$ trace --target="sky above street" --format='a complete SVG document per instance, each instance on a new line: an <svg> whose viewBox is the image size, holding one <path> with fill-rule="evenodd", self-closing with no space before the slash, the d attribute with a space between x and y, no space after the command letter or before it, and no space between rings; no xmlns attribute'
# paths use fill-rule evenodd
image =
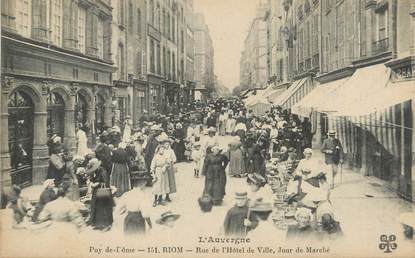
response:
<svg viewBox="0 0 415 258"><path fill-rule="evenodd" d="M204 14L206 23L208 25L214 48L214 67L215 73L228 89L239 85L239 72L240 70L239 63L244 41L247 35L250 23L254 17L258 0L194 0L194 11L199 12Z"/></svg>

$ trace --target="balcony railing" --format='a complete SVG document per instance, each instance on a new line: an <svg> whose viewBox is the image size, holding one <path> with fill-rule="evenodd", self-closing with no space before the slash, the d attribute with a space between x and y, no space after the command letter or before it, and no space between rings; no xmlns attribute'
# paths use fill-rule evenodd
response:
<svg viewBox="0 0 415 258"><path fill-rule="evenodd" d="M386 38L381 40L373 42L372 54L375 55L377 55L388 51L389 49L389 42L388 38Z"/></svg>

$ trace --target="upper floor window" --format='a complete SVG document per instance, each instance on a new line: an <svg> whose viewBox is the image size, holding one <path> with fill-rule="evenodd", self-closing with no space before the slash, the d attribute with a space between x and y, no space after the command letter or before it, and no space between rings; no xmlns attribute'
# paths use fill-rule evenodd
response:
<svg viewBox="0 0 415 258"><path fill-rule="evenodd" d="M63 14L62 9L62 0L56 0L51 2L52 6L51 7L51 12L52 12L50 16L51 18L51 39L54 44L58 46L61 46L62 42L62 18Z"/></svg>
<svg viewBox="0 0 415 258"><path fill-rule="evenodd" d="M171 33L171 28L170 25L171 27L170 20L170 14L167 14L167 36L170 37Z"/></svg>
<svg viewBox="0 0 415 258"><path fill-rule="evenodd" d="M181 49L181 53L184 53L184 33L182 29L181 33L181 37L179 38L181 38L180 43Z"/></svg>
<svg viewBox="0 0 415 258"><path fill-rule="evenodd" d="M124 1L125 0L118 0L118 24L124 26L125 18Z"/></svg>
<svg viewBox="0 0 415 258"><path fill-rule="evenodd" d="M137 54L137 68L136 66L137 71L137 75L140 76L142 75L142 52L139 50Z"/></svg>
<svg viewBox="0 0 415 258"><path fill-rule="evenodd" d="M103 58L104 52L104 48L103 50L104 44L103 45L104 35L104 23L102 19L98 18L97 29L97 55L99 58Z"/></svg>
<svg viewBox="0 0 415 258"><path fill-rule="evenodd" d="M134 11L132 2L130 1L129 0L128 16L128 27L130 32L133 32L134 28L134 16L133 11Z"/></svg>
<svg viewBox="0 0 415 258"><path fill-rule="evenodd" d="M161 74L161 49L160 44L157 44L156 52L157 60L157 74Z"/></svg>
<svg viewBox="0 0 415 258"><path fill-rule="evenodd" d="M387 34L387 14L387 10L384 10L384 11L377 13L378 29L378 40L382 40L388 37Z"/></svg>
<svg viewBox="0 0 415 258"><path fill-rule="evenodd" d="M155 10L154 1L152 0L150 2L150 22L154 27L155 22L154 24L155 20Z"/></svg>
<svg viewBox="0 0 415 258"><path fill-rule="evenodd" d="M151 73L155 73L155 45L154 40L150 40L150 71Z"/></svg>
<svg viewBox="0 0 415 258"><path fill-rule="evenodd" d="M85 53L85 36L86 30L85 32L86 16L86 10L80 6L79 5L78 14L78 26L77 30L78 38L78 49L79 49L81 53Z"/></svg>
<svg viewBox="0 0 415 258"><path fill-rule="evenodd" d="M175 22L175 18L176 17L172 16L172 40L175 41L176 39L175 32L175 28L176 28L175 24L176 20Z"/></svg>
<svg viewBox="0 0 415 258"><path fill-rule="evenodd" d="M142 24L141 19L141 11L138 7L137 12L137 34L141 35L141 28Z"/></svg>
<svg viewBox="0 0 415 258"><path fill-rule="evenodd" d="M162 26L161 31L163 34L166 34L166 13L164 8L163 7L162 14L162 21L161 28Z"/></svg>
<svg viewBox="0 0 415 258"><path fill-rule="evenodd" d="M156 11L155 23L155 27L159 30L160 30L160 19L161 13L160 6L161 5L157 4Z"/></svg>
<svg viewBox="0 0 415 258"><path fill-rule="evenodd" d="M125 59L124 54L124 48L123 44L120 43L118 47L118 56L117 60L118 72L119 78L120 80L124 80L125 79L124 62Z"/></svg>

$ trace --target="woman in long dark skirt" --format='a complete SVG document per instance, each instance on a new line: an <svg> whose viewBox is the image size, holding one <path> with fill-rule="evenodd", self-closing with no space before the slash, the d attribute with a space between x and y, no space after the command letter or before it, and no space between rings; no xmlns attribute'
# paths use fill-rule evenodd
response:
<svg viewBox="0 0 415 258"><path fill-rule="evenodd" d="M225 169L227 166L229 161L227 157L223 154L222 154L217 146L211 148L212 153L208 154L205 160L203 170L203 175L205 176L205 180L204 195L209 195L212 199L214 205L220 205L227 191L225 191L227 178L226 177Z"/></svg>
<svg viewBox="0 0 415 258"><path fill-rule="evenodd" d="M179 123L178 123L174 132L174 135L175 141L172 145L172 147L174 151L177 158L177 161L180 162L185 160L185 154L184 156L185 150L185 145L184 140L185 136L183 128L181 124Z"/></svg>
<svg viewBox="0 0 415 258"><path fill-rule="evenodd" d="M97 229L103 230L105 231L110 229L112 225L113 221L113 207L116 206L111 192L108 196L97 196L98 189L103 188L109 188L109 181L107 172L102 168L101 163L98 159L94 158L89 161L86 169L86 173L88 174L92 189L92 196L91 201L90 224L92 225Z"/></svg>
<svg viewBox="0 0 415 258"><path fill-rule="evenodd" d="M131 186L129 170L128 164L129 160L129 156L126 150L125 151L126 145L125 143L120 143L117 148L112 151L112 160L113 164L112 171L110 177L110 185L116 187L116 196L119 197L124 193L130 190Z"/></svg>
<svg viewBox="0 0 415 258"><path fill-rule="evenodd" d="M263 148L261 144L262 144L260 141L259 143L254 145L253 154L253 171L254 173L258 173L263 176L265 176L265 163L266 149Z"/></svg>
<svg viewBox="0 0 415 258"><path fill-rule="evenodd" d="M253 173L255 173L254 168L254 152L257 148L256 144L253 139L252 136L250 136L246 138L245 146L247 158L245 161L246 162L245 166L246 168L246 172L250 174Z"/></svg>

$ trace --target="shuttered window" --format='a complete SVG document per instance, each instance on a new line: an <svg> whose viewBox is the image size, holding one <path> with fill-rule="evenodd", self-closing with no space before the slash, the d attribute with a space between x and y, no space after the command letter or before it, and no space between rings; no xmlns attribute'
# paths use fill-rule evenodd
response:
<svg viewBox="0 0 415 258"><path fill-rule="evenodd" d="M133 5L131 1L129 1L128 8L128 28L130 32L133 32L134 30L134 16L133 11L134 13Z"/></svg>
<svg viewBox="0 0 415 258"><path fill-rule="evenodd" d="M142 24L141 17L141 11L138 7L137 12L137 33L140 37L141 35L141 28Z"/></svg>
<svg viewBox="0 0 415 258"><path fill-rule="evenodd" d="M103 21L102 19L98 19L97 28L97 55L99 58L103 58L104 51L103 46L104 48L103 39L104 41L103 26Z"/></svg>
<svg viewBox="0 0 415 258"><path fill-rule="evenodd" d="M62 18L63 14L62 9L62 0L55 0L51 2L51 30L51 39L53 43L54 44L58 46L62 46Z"/></svg>
<svg viewBox="0 0 415 258"><path fill-rule="evenodd" d="M77 30L78 38L78 49L79 49L81 53L85 53L85 31L86 15L86 11L84 8L80 7L79 6L78 13L78 24L77 22L78 28L78 32Z"/></svg>

